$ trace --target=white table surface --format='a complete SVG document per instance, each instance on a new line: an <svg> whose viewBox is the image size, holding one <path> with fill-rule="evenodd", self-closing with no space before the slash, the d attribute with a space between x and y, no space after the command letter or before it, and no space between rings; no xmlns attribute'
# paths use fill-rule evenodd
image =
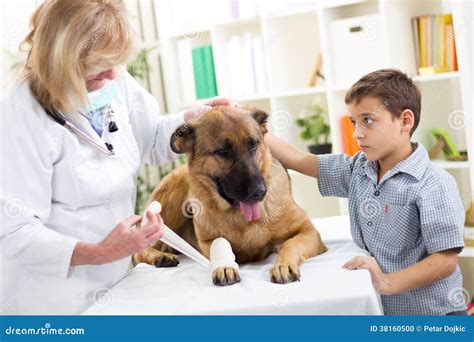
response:
<svg viewBox="0 0 474 342"><path fill-rule="evenodd" d="M358 255L367 255L365 251L359 248L351 239L348 215L313 220L329 250L324 254L307 260L301 267L301 281L283 285L270 282L269 271L276 258L274 253L261 262L240 265L241 282L231 286L221 287L213 285L209 270L184 256L179 255L180 265L175 268L157 268L144 264L140 264L118 283L101 299L84 312L85 315L204 315L208 314L253 315L308 315L379 315L383 313L379 297L373 289L368 271L364 270L349 271L340 268L346 261Z"/></svg>

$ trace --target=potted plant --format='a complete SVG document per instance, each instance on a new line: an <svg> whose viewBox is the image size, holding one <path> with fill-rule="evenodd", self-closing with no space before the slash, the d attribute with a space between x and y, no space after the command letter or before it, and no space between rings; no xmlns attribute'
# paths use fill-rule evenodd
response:
<svg viewBox="0 0 474 342"><path fill-rule="evenodd" d="M327 112L323 107L318 104L312 104L305 109L302 114L303 116L296 121L297 125L302 128L300 135L301 139L305 141L311 140L314 143L308 146L309 151L314 154L327 154L332 152L332 145L330 142L330 127L327 121Z"/></svg>

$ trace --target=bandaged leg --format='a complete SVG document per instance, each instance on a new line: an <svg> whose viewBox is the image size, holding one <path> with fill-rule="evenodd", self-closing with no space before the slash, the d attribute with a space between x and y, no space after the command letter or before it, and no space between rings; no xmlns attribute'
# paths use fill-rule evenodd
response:
<svg viewBox="0 0 474 342"><path fill-rule="evenodd" d="M211 267L213 282L216 285L231 285L240 281L240 277L238 273L239 267L235 261L235 257L230 244L225 238L217 238L211 243L210 252Z"/></svg>

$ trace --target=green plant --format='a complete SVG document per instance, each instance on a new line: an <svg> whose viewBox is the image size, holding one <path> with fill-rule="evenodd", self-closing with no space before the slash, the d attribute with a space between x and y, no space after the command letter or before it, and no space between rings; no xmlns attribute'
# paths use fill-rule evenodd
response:
<svg viewBox="0 0 474 342"><path fill-rule="evenodd" d="M140 80L144 80L147 74L151 69L148 62L148 54L157 48L155 47L151 47L149 48L144 48L138 51L137 55L135 57L127 66L127 70L131 76L135 78Z"/></svg>
<svg viewBox="0 0 474 342"><path fill-rule="evenodd" d="M11 64L9 69L16 74L16 73L20 72L25 63L25 57L23 54L19 53L15 53L10 50L4 49L5 53L9 56L7 58L11 60Z"/></svg>
<svg viewBox="0 0 474 342"><path fill-rule="evenodd" d="M327 121L327 110L318 104L313 104L307 107L306 107L302 114L304 116L296 120L297 125L302 128L300 135L301 139L305 141L309 140L313 141L315 145L324 144L328 144L330 139L330 127Z"/></svg>

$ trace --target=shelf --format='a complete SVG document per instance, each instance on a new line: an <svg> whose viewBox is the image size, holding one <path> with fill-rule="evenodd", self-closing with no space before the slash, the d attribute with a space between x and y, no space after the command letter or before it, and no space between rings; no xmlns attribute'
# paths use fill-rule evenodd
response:
<svg viewBox="0 0 474 342"><path fill-rule="evenodd" d="M459 255L459 257L474 258L474 247L464 247L464 248Z"/></svg>
<svg viewBox="0 0 474 342"><path fill-rule="evenodd" d="M277 92L273 95L276 97L290 97L306 95L318 94L325 93L326 91L326 87L324 86L320 86L316 87L309 87L303 88L293 89Z"/></svg>
<svg viewBox="0 0 474 342"><path fill-rule="evenodd" d="M268 94L254 94L256 95L251 95L245 96L247 95L234 97L232 96L223 96L219 95L216 97L220 98L222 97L227 98L233 101L238 103L241 102L248 102L266 100L270 100L270 95ZM207 98L205 99L196 99L193 101L179 104L178 107L182 110L189 108L194 105L202 103L214 99L212 98Z"/></svg>
<svg viewBox="0 0 474 342"><path fill-rule="evenodd" d="M259 24L259 18L257 17L254 17L250 18L239 18L224 22L214 24L212 28L219 29L234 28L239 26L243 26Z"/></svg>
<svg viewBox="0 0 474 342"><path fill-rule="evenodd" d="M350 89L351 85L337 85L329 88L330 91L335 92L346 92Z"/></svg>
<svg viewBox="0 0 474 342"><path fill-rule="evenodd" d="M196 99L193 101L179 104L178 107L180 110L184 110L189 108L193 106L194 105L198 104L202 104L202 103L210 100L213 98L207 98L205 99Z"/></svg>
<svg viewBox="0 0 474 342"><path fill-rule="evenodd" d="M460 78L460 76L459 72L444 72L446 73L441 73L429 75L416 75L412 77L411 77L414 82L419 83L423 83L436 81L449 80L455 80ZM337 85L329 87L329 91L336 92L345 92L350 89L351 85L347 84L348 85Z"/></svg>
<svg viewBox="0 0 474 342"><path fill-rule="evenodd" d="M437 160L433 160L432 163L444 169L468 169L469 167L469 161L455 161Z"/></svg>
<svg viewBox="0 0 474 342"><path fill-rule="evenodd" d="M253 95L248 95L238 96L234 98L230 97L233 101L240 102L258 101L263 100L270 100L270 95L268 94L257 94Z"/></svg>
<svg viewBox="0 0 474 342"><path fill-rule="evenodd" d="M459 76L459 72L446 72L444 73L440 73L429 75L417 75L412 77L412 80L417 83L434 81L445 80L459 79L460 75Z"/></svg>
<svg viewBox="0 0 474 342"><path fill-rule="evenodd" d="M467 111L464 93L471 93L461 72L465 72L465 64L460 63L460 72L449 72L430 75L417 75L411 18L418 16L452 12L454 24L460 18L452 2L441 0L420 1L388 0L365 1L359 0L283 0L274 2L261 1L255 11L245 13L239 18L230 18L225 6L219 7L222 13L216 8L206 9L212 20L196 22L186 20L190 15L176 11L179 25L175 23L163 12L163 19L168 19L169 23L167 27L182 31L172 39L162 39L162 59L167 101L170 113L185 109L207 99L191 100L193 96L183 97L180 88L180 71L176 56L177 44L176 39L198 37L190 43L194 47L201 43L212 44L216 79L219 95L240 103L259 108L271 114L269 128L276 134L300 149L306 150L305 143L299 138L300 128L293 122L305 108L313 102L319 102L327 109L329 122L332 126L331 136L334 153L341 153L339 119L348 111L343 98L359 75L342 73L339 77L335 71L341 59L348 58L349 54L333 48L347 43L345 38L334 35L332 25L335 21L378 14L378 21L367 26L378 28L377 36L385 42L372 49L361 50L361 58L376 53L383 62L380 68L398 68L411 77L422 93L422 118L414 140L426 146L434 144L430 129L437 127L449 129L453 124L455 111ZM264 57L258 69L265 80L265 87L249 86L249 82L240 82L246 86L236 88L232 76L241 74L228 66L233 64L241 67L243 58L234 51L230 52L230 40L236 35L243 41L244 34L259 39L259 57ZM460 189L472 188L474 173L471 162L451 162L439 159L432 162L455 176ZM327 201L320 207L314 204L314 194L309 185L311 181L290 170L290 174L298 184L299 197L307 210L333 209ZM312 69L319 53L323 56L322 73L327 77L325 81L320 80L316 87L306 87ZM467 127L449 130L459 148L472 153ZM464 31L456 29L457 52L459 61L466 59L468 37ZM347 199L334 200L334 208L342 212L347 212ZM361 65L352 63L350 67L365 73L372 72ZM371 63L372 69L380 67ZM160 20L163 26L166 20ZM208 31L197 31L204 28Z"/></svg>
<svg viewBox="0 0 474 342"><path fill-rule="evenodd" d="M152 40L141 41L139 44L139 49L149 49L153 48L153 52L157 51L155 52L161 53L163 41L156 39L158 40L150 39Z"/></svg>
<svg viewBox="0 0 474 342"><path fill-rule="evenodd" d="M310 5L305 7L299 8L289 9L281 9L280 11L267 13L263 15L262 16L263 19L268 20L283 18L289 17L293 16L304 15L308 13L314 13L318 11L319 5Z"/></svg>
<svg viewBox="0 0 474 342"><path fill-rule="evenodd" d="M209 35L210 31L210 28L203 28L195 29L189 28L191 29L186 29L182 31L176 32L174 32L165 38L166 39L175 39L186 38L193 39L201 37L204 35Z"/></svg>

